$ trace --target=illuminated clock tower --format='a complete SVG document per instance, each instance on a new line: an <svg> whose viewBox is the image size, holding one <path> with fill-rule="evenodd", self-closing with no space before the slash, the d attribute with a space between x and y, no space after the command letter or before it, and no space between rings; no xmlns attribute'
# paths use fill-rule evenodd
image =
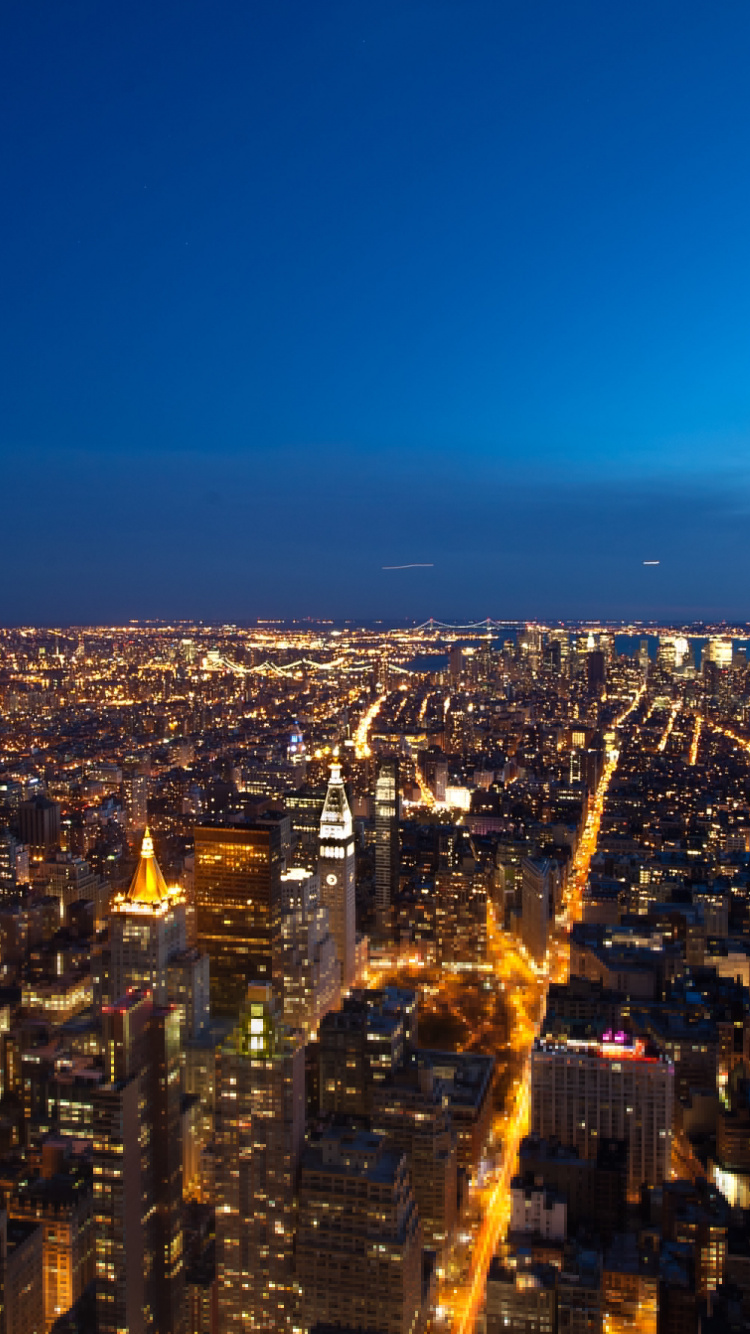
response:
<svg viewBox="0 0 750 1334"><path fill-rule="evenodd" d="M331 773L320 823L319 851L320 901L328 910L331 933L335 939L342 975L342 990L348 990L355 982L355 863L352 815L341 774L341 767L337 757L331 765Z"/></svg>

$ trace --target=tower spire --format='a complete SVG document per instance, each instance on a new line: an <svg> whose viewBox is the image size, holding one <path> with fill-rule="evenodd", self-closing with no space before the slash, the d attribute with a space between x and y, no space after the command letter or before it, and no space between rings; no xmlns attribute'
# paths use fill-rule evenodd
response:
<svg viewBox="0 0 750 1334"><path fill-rule="evenodd" d="M144 833L139 862L126 896L128 902L154 906L169 898L169 892L154 852L153 840L147 825Z"/></svg>

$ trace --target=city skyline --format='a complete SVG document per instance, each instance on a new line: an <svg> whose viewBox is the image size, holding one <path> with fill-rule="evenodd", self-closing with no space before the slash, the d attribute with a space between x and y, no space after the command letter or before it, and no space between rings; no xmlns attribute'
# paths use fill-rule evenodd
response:
<svg viewBox="0 0 750 1334"><path fill-rule="evenodd" d="M702 5L527 7L513 3L330 4L323 13L296 0L282 7L184 4L177 13L137 3L117 20L94 5L10 7L2 63L6 133L0 460L7 495L34 500L6 506L0 623L100 623L132 617L483 616L501 593L504 613L517 617L747 618L748 393L746 388L750 110L743 58L750 18L738 2L709 13Z"/></svg>
<svg viewBox="0 0 750 1334"><path fill-rule="evenodd" d="M318 1334L322 1325L350 1334L497 1334L532 1323L612 1334L729 1329L731 1313L750 1315L747 1239L750 1216L750 637L739 627L552 626L488 622L466 627L133 625L76 631L0 628L0 912L2 1185L0 1290L10 1326L24 1334L93 1334L125 1328L159 1334Z"/></svg>
<svg viewBox="0 0 750 1334"><path fill-rule="evenodd" d="M91 0L9 0L0 41L0 480L0 1334L750 1334L750 259L750 7L746 1L546 0L135 0L118 10Z"/></svg>

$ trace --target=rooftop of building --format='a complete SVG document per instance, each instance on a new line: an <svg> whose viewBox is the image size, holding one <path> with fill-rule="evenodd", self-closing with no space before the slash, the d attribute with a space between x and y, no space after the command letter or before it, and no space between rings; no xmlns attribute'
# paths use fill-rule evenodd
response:
<svg viewBox="0 0 750 1334"><path fill-rule="evenodd" d="M32 1177L26 1176L18 1179L9 1201L10 1208L22 1205L30 1207L37 1212L39 1217L49 1212L73 1208L80 1199L91 1193L91 1184L89 1175L79 1167L69 1172L59 1172L49 1176L40 1175Z"/></svg>
<svg viewBox="0 0 750 1334"><path fill-rule="evenodd" d="M333 1126L314 1133L305 1145L302 1158L302 1171L339 1175L343 1173L365 1178L369 1181L383 1183L393 1180L403 1159L403 1154L391 1145L386 1135L368 1130Z"/></svg>
<svg viewBox="0 0 750 1334"><path fill-rule="evenodd" d="M606 1031L600 1036L593 1037L588 1035L579 1036L566 1032L546 1033L535 1039L532 1055L563 1055L616 1062L638 1062L644 1064L661 1065L673 1070L673 1062L651 1040L622 1031L615 1032Z"/></svg>
<svg viewBox="0 0 750 1334"><path fill-rule="evenodd" d="M531 1133L522 1139L519 1148L519 1165L523 1171L531 1170L526 1165L531 1161L542 1166L546 1163L553 1164L566 1164L587 1172L609 1172L626 1173L628 1152L627 1140L601 1138L598 1143L596 1158L582 1158L576 1147L562 1144L557 1138L545 1139L535 1133ZM538 1171L539 1167L535 1165L534 1171Z"/></svg>
<svg viewBox="0 0 750 1334"><path fill-rule="evenodd" d="M163 911L170 902L182 898L182 891L177 887L168 888L154 853L153 839L147 826L144 834L139 861L129 887L124 896L118 895L112 907L122 910L135 909L157 911Z"/></svg>
<svg viewBox="0 0 750 1334"><path fill-rule="evenodd" d="M487 1284L499 1284L517 1289L544 1291L554 1291L557 1284L558 1269L552 1264L529 1262L525 1255L521 1257L521 1263L514 1263L515 1257L502 1257L497 1255L492 1258L487 1275Z"/></svg>
<svg viewBox="0 0 750 1334"><path fill-rule="evenodd" d="M452 1106L464 1104L478 1106L482 1103L492 1083L495 1069L495 1058L487 1054L471 1052L451 1052L421 1048L416 1055L420 1066L427 1065L432 1069L434 1076L443 1081L444 1091Z"/></svg>

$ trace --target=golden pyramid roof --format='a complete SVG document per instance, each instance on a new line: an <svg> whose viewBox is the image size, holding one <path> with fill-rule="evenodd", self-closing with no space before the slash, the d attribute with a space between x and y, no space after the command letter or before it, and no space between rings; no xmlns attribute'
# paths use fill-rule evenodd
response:
<svg viewBox="0 0 750 1334"><path fill-rule="evenodd" d="M169 892L154 853L153 841L147 826L144 835L139 863L126 896L127 902L147 905L156 905L169 898Z"/></svg>

